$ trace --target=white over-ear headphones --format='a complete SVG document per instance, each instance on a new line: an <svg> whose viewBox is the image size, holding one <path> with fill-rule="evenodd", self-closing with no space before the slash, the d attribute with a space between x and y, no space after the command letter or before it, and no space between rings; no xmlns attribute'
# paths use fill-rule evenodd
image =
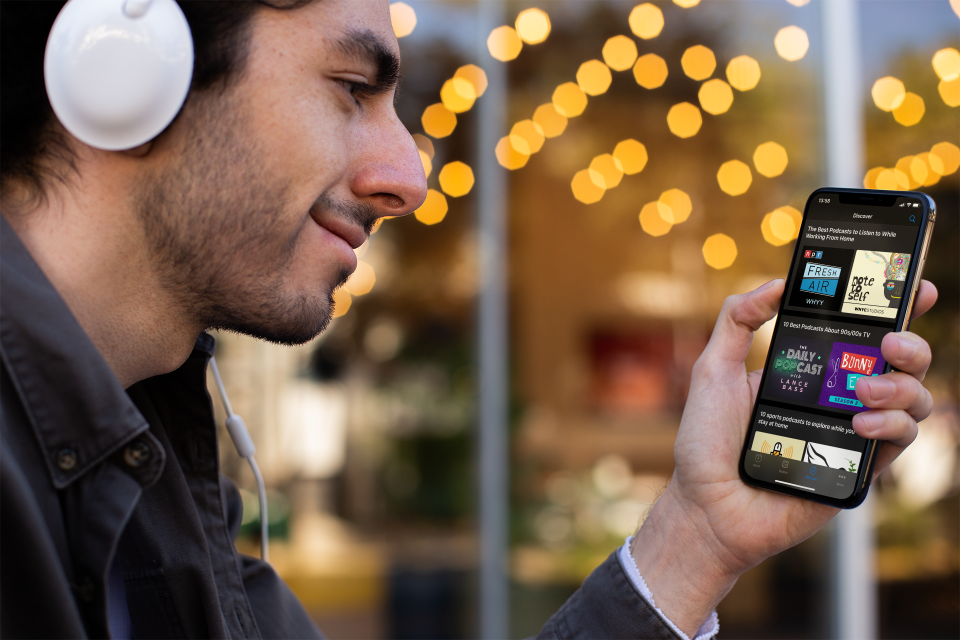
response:
<svg viewBox="0 0 960 640"><path fill-rule="evenodd" d="M149 141L165 129L178 113L189 91L194 59L192 36L184 14L174 0L69 0L57 17L47 40L44 63L45 86L53 111L66 129L85 144L105 150L129 149Z"/></svg>

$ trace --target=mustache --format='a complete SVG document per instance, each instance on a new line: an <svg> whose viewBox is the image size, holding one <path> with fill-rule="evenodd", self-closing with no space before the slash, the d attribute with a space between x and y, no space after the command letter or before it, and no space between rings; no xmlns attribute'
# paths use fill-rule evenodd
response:
<svg viewBox="0 0 960 640"><path fill-rule="evenodd" d="M371 204L342 200L335 198L328 193L323 193L315 202L312 208L322 210L330 210L355 223L363 229L368 238L376 222L381 216Z"/></svg>

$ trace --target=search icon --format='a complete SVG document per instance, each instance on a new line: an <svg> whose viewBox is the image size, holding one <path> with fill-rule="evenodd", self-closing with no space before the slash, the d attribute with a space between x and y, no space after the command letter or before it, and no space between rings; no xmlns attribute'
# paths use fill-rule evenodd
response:
<svg viewBox="0 0 960 640"><path fill-rule="evenodd" d="M912 216L909 216L909 221L913 223L917 222L914 215L910 215Z"/></svg>

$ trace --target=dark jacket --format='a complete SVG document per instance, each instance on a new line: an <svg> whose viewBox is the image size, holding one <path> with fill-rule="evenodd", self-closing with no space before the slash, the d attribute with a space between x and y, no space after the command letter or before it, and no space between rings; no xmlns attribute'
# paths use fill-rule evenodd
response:
<svg viewBox="0 0 960 640"><path fill-rule="evenodd" d="M322 638L293 594L265 562L238 555L233 544L243 509L235 486L219 474L218 433L206 384L206 369L215 344L209 335L201 335L191 356L176 372L148 379L124 391L103 358L4 219L0 221L0 531L0 634L4 638L39 637L107 637L107 579L115 557L120 564L134 638ZM549 621L540 635L547 638L677 638L633 587L614 553Z"/></svg>

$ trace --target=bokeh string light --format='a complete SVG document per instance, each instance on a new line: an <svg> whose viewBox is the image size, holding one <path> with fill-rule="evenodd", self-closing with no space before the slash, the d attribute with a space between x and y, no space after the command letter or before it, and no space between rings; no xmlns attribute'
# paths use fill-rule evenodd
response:
<svg viewBox="0 0 960 640"><path fill-rule="evenodd" d="M396 2L389 5L389 10L391 19L392 27L397 38L402 38L411 34L415 29L417 22L417 18L414 9L404 2Z"/></svg>
<svg viewBox="0 0 960 640"><path fill-rule="evenodd" d="M775 37L774 43L778 55L784 59L791 62L797 61L803 58L809 49L809 40L807 34L802 28L795 26L789 26L779 30Z"/></svg>
<svg viewBox="0 0 960 640"><path fill-rule="evenodd" d="M933 186L944 176L951 175L960 168L960 147L950 142L943 142L933 145L930 151L901 157L891 169L883 166L871 168L865 175L863 182L864 187L868 189L893 190L905 190Z"/></svg>

